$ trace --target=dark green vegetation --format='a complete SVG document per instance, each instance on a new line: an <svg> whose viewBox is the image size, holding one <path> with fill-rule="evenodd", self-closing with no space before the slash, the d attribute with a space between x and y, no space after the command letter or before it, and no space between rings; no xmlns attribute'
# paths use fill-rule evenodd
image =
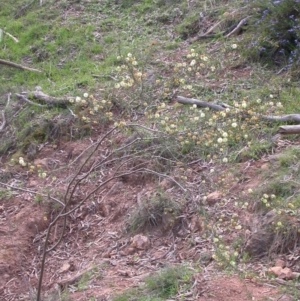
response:
<svg viewBox="0 0 300 301"><path fill-rule="evenodd" d="M170 266L163 269L161 271L150 276L145 279L145 284L137 289L129 290L118 296L113 299L113 301L162 301L175 295L181 291L185 291L191 286L190 280L192 272L186 267L182 265L176 266Z"/></svg>
<svg viewBox="0 0 300 301"><path fill-rule="evenodd" d="M255 17L252 23L253 28L255 31L258 27L260 31L258 37L252 38L249 49L252 57L265 63L272 65L279 66L286 69L291 69L294 77L299 79L299 71L300 63L299 59L300 55L299 51L300 41L300 5L299 1L289 0L269 0L267 1L254 1L253 6L252 6L255 13Z"/></svg>

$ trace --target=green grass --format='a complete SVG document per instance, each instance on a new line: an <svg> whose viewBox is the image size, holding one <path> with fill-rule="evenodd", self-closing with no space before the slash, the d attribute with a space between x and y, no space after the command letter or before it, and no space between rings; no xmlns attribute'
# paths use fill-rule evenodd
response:
<svg viewBox="0 0 300 301"><path fill-rule="evenodd" d="M176 294L180 291L181 292L188 290L191 284L190 282L190 278L192 274L190 270L185 266L179 265L177 266L169 266L150 276L145 279L145 284L139 288L128 290L112 299L114 301L162 301L177 295Z"/></svg>

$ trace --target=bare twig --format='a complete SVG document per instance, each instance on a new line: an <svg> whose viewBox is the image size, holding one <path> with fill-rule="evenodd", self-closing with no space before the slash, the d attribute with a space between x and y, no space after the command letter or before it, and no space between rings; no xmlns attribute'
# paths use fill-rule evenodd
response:
<svg viewBox="0 0 300 301"><path fill-rule="evenodd" d="M20 41L15 37L9 33L4 31L3 32L3 33L10 37L12 39L17 43Z"/></svg>
<svg viewBox="0 0 300 301"><path fill-rule="evenodd" d="M248 17L243 18L232 31L231 31L226 35L225 36L225 37L229 37L234 34L238 32L238 31L246 22L250 16L246 16Z"/></svg>
<svg viewBox="0 0 300 301"><path fill-rule="evenodd" d="M226 20L220 20L220 21L216 23L211 27L202 35L200 36L203 37L204 37L213 32L217 27L221 25L221 23L225 21Z"/></svg>
<svg viewBox="0 0 300 301"><path fill-rule="evenodd" d="M42 71L40 70L28 67L12 62L6 60L0 59L0 64L5 65L16 68L20 69L34 72L38 72L41 73Z"/></svg>
<svg viewBox="0 0 300 301"><path fill-rule="evenodd" d="M78 118L78 117L68 106L67 108L70 112L73 117Z"/></svg>
<svg viewBox="0 0 300 301"><path fill-rule="evenodd" d="M14 190L17 190L30 193L37 195L42 196L46 198L49 198L53 200L59 204L63 206L64 204L59 200L49 195L34 191L27 189L22 188L14 186L1 182L0 181L0 185L2 185L6 187L10 188Z"/></svg>

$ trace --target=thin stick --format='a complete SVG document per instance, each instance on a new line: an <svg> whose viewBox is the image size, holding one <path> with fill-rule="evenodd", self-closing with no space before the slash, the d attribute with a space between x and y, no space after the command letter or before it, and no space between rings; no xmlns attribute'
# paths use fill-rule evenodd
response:
<svg viewBox="0 0 300 301"><path fill-rule="evenodd" d="M15 37L9 33L4 31L2 32L11 38L17 43L20 41Z"/></svg>
<svg viewBox="0 0 300 301"><path fill-rule="evenodd" d="M55 201L61 205L64 206L64 204L59 200L53 197L48 194L48 195L34 191L27 189L17 187L1 182L0 181L0 185L1 185L5 186L14 190L18 190L30 193L41 196L49 198Z"/></svg>
<svg viewBox="0 0 300 301"><path fill-rule="evenodd" d="M12 62L1 59L0 60L0 64L5 65L16 68L20 69L34 72L38 72L40 73L43 71L40 71L40 70L28 67Z"/></svg>
<svg viewBox="0 0 300 301"><path fill-rule="evenodd" d="M245 23L250 16L246 16L248 17L243 18L233 30L226 35L225 36L225 37L229 37L237 32Z"/></svg>

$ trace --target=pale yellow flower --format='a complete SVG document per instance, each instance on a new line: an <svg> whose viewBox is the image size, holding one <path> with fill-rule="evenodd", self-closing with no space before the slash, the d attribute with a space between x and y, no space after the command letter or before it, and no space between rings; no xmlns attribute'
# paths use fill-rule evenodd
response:
<svg viewBox="0 0 300 301"><path fill-rule="evenodd" d="M196 64L196 60L192 60L190 64L190 66L194 66Z"/></svg>

